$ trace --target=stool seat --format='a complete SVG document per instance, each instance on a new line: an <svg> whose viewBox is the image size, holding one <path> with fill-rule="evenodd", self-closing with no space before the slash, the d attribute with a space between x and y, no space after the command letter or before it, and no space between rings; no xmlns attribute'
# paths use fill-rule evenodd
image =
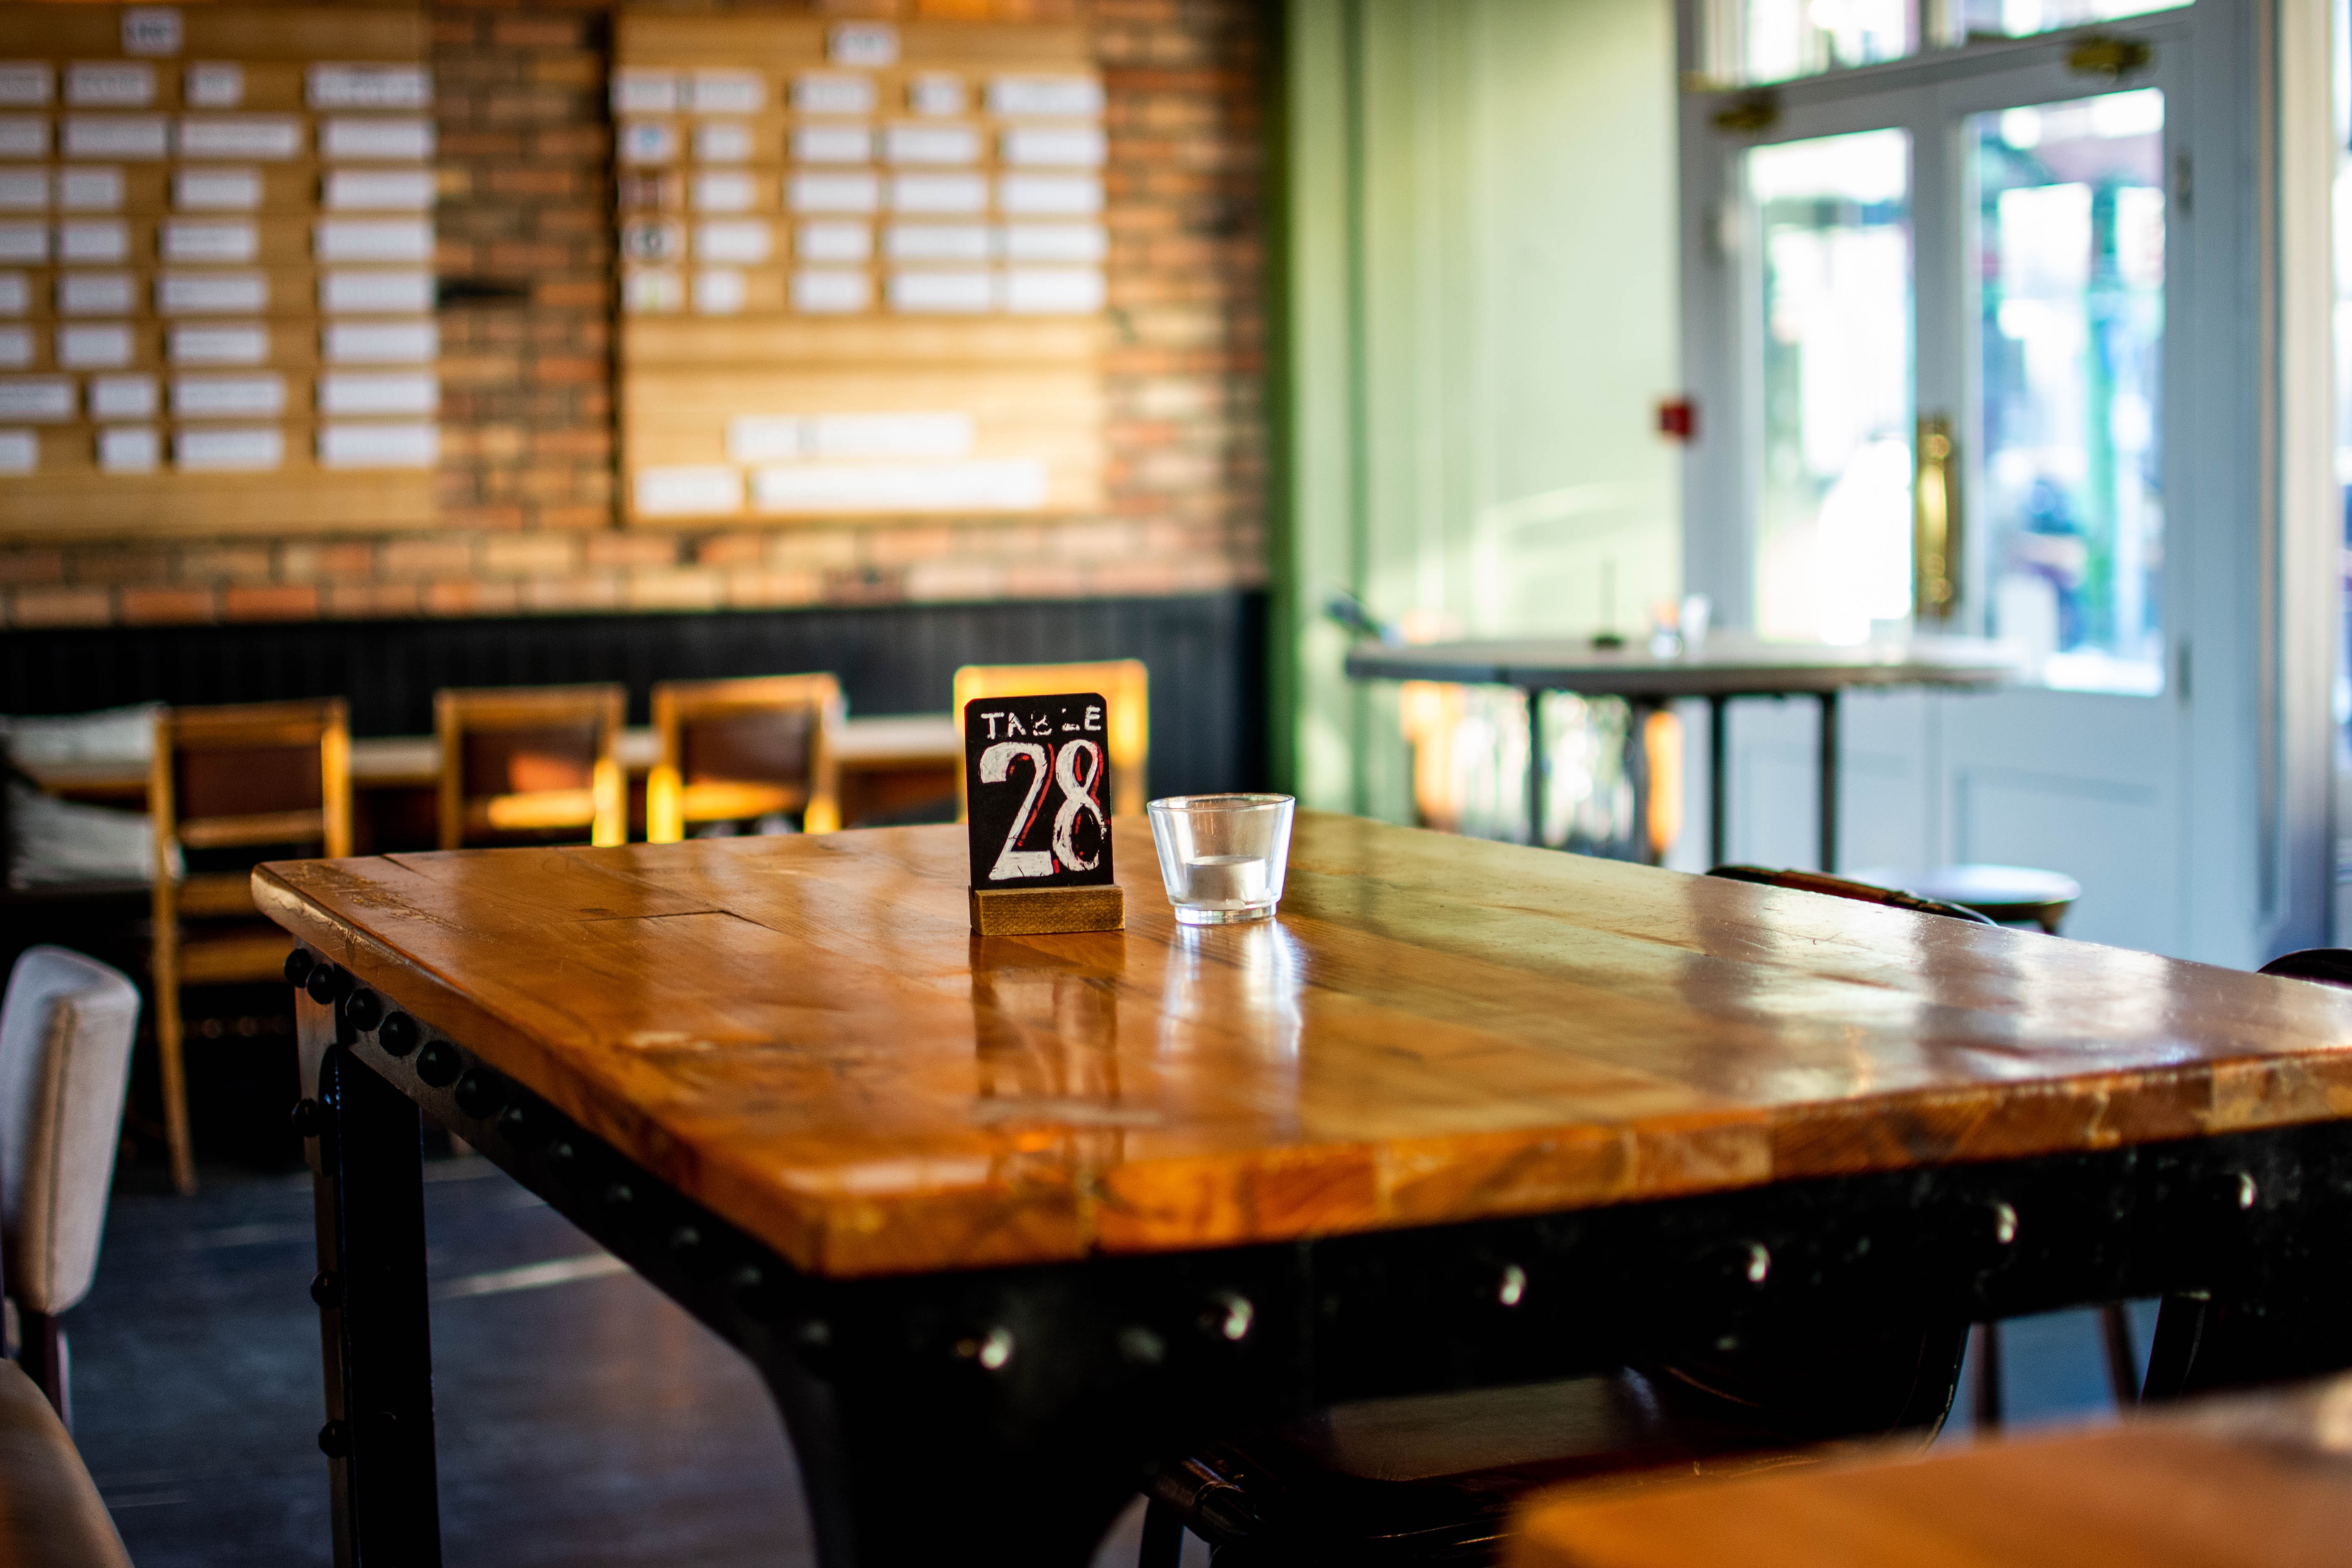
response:
<svg viewBox="0 0 2352 1568"><path fill-rule="evenodd" d="M2065 874L2044 869L1993 864L1956 864L1918 870L1878 868L1849 873L1851 879L1970 909L2003 924L2032 923L2055 935L2070 906L2083 895L2080 883Z"/></svg>

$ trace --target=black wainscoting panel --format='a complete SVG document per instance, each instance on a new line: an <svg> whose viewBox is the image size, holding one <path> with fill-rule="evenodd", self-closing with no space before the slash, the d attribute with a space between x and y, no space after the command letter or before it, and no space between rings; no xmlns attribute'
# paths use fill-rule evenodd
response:
<svg viewBox="0 0 2352 1568"><path fill-rule="evenodd" d="M1252 592L1180 597L884 606L798 611L114 628L0 634L0 713L63 714L148 700L199 704L341 695L349 700L355 735L429 733L437 688L618 680L629 686L632 722L646 722L654 681L828 670L841 678L854 715L944 711L956 666L1139 657L1151 676L1151 792L1156 795L1264 786L1265 780L1265 595Z"/></svg>

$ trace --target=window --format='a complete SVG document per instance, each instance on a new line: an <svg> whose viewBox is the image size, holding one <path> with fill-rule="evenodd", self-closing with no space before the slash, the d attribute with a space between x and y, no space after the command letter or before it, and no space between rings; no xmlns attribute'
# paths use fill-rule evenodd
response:
<svg viewBox="0 0 2352 1568"><path fill-rule="evenodd" d="M1763 417L1759 520L1757 626L1764 636L1858 644L1870 637L1874 620L1899 620L1910 614L1913 379L1909 135L1897 128L1760 146L1746 153L1746 183L1757 239Z"/></svg>
<svg viewBox="0 0 2352 1568"><path fill-rule="evenodd" d="M2166 225L2162 93L2151 89L1972 115L1968 131L1975 194L1970 275L1979 281L1974 320L1979 381L1977 483L1970 487L1984 534L1992 633L2022 647L2050 686L2093 690L2153 693L2164 684L2159 616L2163 529L2161 387Z"/></svg>

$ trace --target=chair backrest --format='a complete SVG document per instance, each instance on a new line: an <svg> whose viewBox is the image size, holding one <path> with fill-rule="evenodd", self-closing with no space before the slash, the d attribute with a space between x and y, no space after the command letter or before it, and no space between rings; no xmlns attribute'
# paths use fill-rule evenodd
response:
<svg viewBox="0 0 2352 1568"><path fill-rule="evenodd" d="M1149 682L1146 666L1139 659L1084 663L961 667L954 673L953 707L959 724L966 703L976 699L1092 691L1101 693L1109 708L1106 758L1110 770L1111 805L1116 816L1141 816L1146 803L1149 747ZM964 770L957 769L959 821L969 816Z"/></svg>
<svg viewBox="0 0 2352 1568"><path fill-rule="evenodd" d="M436 735L439 746L438 842L446 849L490 835L586 828L593 845L616 845L626 841L626 798L618 750L626 695L618 684L562 687L439 690L436 698Z"/></svg>
<svg viewBox="0 0 2352 1568"><path fill-rule="evenodd" d="M1823 873L1740 865L1722 865L1709 869L1708 876L1757 884L1816 893L1987 925L1997 923L1982 913L1954 904Z"/></svg>
<svg viewBox="0 0 2352 1568"><path fill-rule="evenodd" d="M662 682L652 688L652 717L660 752L646 787L646 841L677 842L690 823L734 820L800 810L807 832L833 832L840 823L833 738L844 712L838 680L825 673L698 682Z"/></svg>
<svg viewBox="0 0 2352 1568"><path fill-rule="evenodd" d="M149 789L161 885L173 879L178 851L318 843L328 857L348 856L352 845L347 709L341 699L321 700L161 710L155 716Z"/></svg>
<svg viewBox="0 0 2352 1568"><path fill-rule="evenodd" d="M2352 987L2352 950L2335 948L2315 948L2291 952L2271 961L2258 971L2261 974L2294 978L2336 986Z"/></svg>
<svg viewBox="0 0 2352 1568"><path fill-rule="evenodd" d="M60 947L37 944L17 958L0 1005L0 1248L6 1289L24 1310L57 1315L86 1296L95 1270L115 1162L141 997L130 980L111 967Z"/></svg>

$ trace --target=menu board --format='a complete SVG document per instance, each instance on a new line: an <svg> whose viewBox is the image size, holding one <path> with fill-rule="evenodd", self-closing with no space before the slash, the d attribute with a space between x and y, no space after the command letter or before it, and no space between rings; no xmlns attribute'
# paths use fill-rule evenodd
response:
<svg viewBox="0 0 2352 1568"><path fill-rule="evenodd" d="M1084 28L1057 25L625 14L618 19L613 92L622 331L624 504L631 521L667 524L730 519L1072 512L1100 504L1102 411L1097 362L1105 259L1103 93Z"/></svg>
<svg viewBox="0 0 2352 1568"><path fill-rule="evenodd" d="M432 94L421 13L414 9L166 7L0 5L0 528L14 533L229 532L431 523L438 449Z"/></svg>

